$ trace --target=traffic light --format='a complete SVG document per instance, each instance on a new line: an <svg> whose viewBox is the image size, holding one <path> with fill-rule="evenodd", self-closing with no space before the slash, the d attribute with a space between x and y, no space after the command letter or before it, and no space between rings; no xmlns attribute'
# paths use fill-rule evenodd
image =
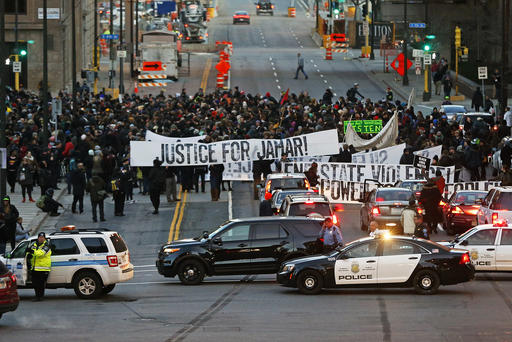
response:
<svg viewBox="0 0 512 342"><path fill-rule="evenodd" d="M25 49L21 49L20 52L20 56L26 56L27 54L27 50Z"/></svg>
<svg viewBox="0 0 512 342"><path fill-rule="evenodd" d="M332 3L332 7L333 11L332 11L334 15L338 15L340 12L340 5L338 1L336 0L334 0Z"/></svg>
<svg viewBox="0 0 512 342"><path fill-rule="evenodd" d="M455 45L456 47L460 47L461 45L461 30L457 25L455 28Z"/></svg>
<svg viewBox="0 0 512 342"><path fill-rule="evenodd" d="M364 19L368 14L368 6L365 4L363 4L362 9L362 15Z"/></svg>
<svg viewBox="0 0 512 342"><path fill-rule="evenodd" d="M430 47L431 48L429 44L427 43L423 46L423 50L427 52L430 51Z"/></svg>

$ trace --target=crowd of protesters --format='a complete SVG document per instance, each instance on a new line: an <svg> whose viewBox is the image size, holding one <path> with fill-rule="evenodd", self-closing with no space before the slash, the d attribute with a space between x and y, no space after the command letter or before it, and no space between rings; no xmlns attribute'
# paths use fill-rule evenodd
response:
<svg viewBox="0 0 512 342"><path fill-rule="evenodd" d="M62 112L57 121L49 123L49 138L45 140L43 129L43 110L40 95L24 91L8 91L6 136L7 140L7 172L8 192L22 191L22 202L39 200L33 196L33 188L38 186L46 197L39 207L53 215L58 215L59 203L53 199L53 192L58 189L58 179L65 180L68 194L73 194L72 213L82 213L84 196L88 191L92 207L93 220L97 221L97 208L101 220L105 220L103 201L111 195L115 203L115 216L124 216L124 202L133 201L133 189L150 196L154 207L153 214L158 214L160 193L165 192L168 201L177 201L177 183L181 184L183 190L205 192L204 180L206 173L210 172L211 192L212 200L218 200L223 185L223 165L172 167L162 168L157 160L153 167L131 167L129 160L129 141L144 140L146 130L169 137L207 136L203 142L207 143L229 139L284 138L334 128L338 129L340 141L343 141L343 122L347 120L381 119L384 126L396 112L399 122L399 136L396 143L408 144L400 163L412 164L412 151L443 145L443 153L431 163L443 166L455 166L459 178L463 167L471 171L471 180L482 180L500 176L498 170L486 171L493 151L508 145L504 138L511 134L512 116L508 108L504 117L498 116L494 126L478 120L465 122L462 128L457 122L450 122L444 112L435 108L428 114L395 100L390 90L379 100L364 99L356 83L344 96L336 98L328 88L321 100L312 98L307 92L284 94L276 98L269 94L250 94L237 88L205 94L202 89L190 94L184 89L178 95L124 95L121 101L104 94L92 95L86 87L81 87L75 98L77 105L73 111L71 94L61 92L57 95L62 101ZM355 151L352 146L345 146L331 161L348 162ZM512 148L512 142L502 155L503 166L509 168ZM264 167L255 163L255 172Z"/></svg>

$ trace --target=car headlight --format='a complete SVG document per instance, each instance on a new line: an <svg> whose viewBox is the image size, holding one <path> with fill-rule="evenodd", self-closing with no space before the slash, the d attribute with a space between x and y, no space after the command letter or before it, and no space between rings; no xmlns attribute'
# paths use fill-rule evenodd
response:
<svg viewBox="0 0 512 342"><path fill-rule="evenodd" d="M283 272L292 272L294 270L295 266L294 264L287 264L283 266L282 271Z"/></svg>
<svg viewBox="0 0 512 342"><path fill-rule="evenodd" d="M163 252L167 254L170 254L176 252L180 250L180 248L173 248L167 247L169 248L164 248Z"/></svg>

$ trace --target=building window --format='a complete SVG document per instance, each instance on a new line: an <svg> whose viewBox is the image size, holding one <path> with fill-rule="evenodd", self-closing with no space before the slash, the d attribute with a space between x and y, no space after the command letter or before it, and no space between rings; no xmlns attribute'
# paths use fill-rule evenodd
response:
<svg viewBox="0 0 512 342"><path fill-rule="evenodd" d="M5 0L5 13L8 14L13 14L13 16L16 12L16 1L18 4L18 14L26 15L27 11L27 0Z"/></svg>

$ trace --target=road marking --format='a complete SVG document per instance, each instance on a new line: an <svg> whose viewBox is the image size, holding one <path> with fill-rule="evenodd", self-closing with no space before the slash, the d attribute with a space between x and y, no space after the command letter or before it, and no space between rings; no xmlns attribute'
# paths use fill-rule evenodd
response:
<svg viewBox="0 0 512 342"><path fill-rule="evenodd" d="M327 80L324 80L324 83L327 83Z"/></svg>
<svg viewBox="0 0 512 342"><path fill-rule="evenodd" d="M281 86L279 85L276 86L278 87L276 88L281 89Z"/></svg>
<svg viewBox="0 0 512 342"><path fill-rule="evenodd" d="M168 243L169 243L174 240L173 239L175 226L179 213L180 207L182 203L183 202L179 201L176 206L175 209L172 221L170 226L168 238ZM182 190L182 188L180 184L180 189L179 191L178 198L181 198Z"/></svg>
<svg viewBox="0 0 512 342"><path fill-rule="evenodd" d="M273 73L275 77L277 77L277 73L275 72Z"/></svg>
<svg viewBox="0 0 512 342"><path fill-rule="evenodd" d="M329 86L329 89L333 89L332 86Z"/></svg>
<svg viewBox="0 0 512 342"><path fill-rule="evenodd" d="M332 95L337 96L337 94L335 93Z"/></svg>
<svg viewBox="0 0 512 342"><path fill-rule="evenodd" d="M303 48L302 44L301 46L300 44L300 48Z"/></svg>
<svg viewBox="0 0 512 342"><path fill-rule="evenodd" d="M318 67L315 63L314 66L316 69Z"/></svg>
<svg viewBox="0 0 512 342"><path fill-rule="evenodd" d="M309 60L312 62L310 63L314 63L314 60L313 59ZM316 65L315 64L315 66L316 66Z"/></svg>
<svg viewBox="0 0 512 342"><path fill-rule="evenodd" d="M206 91L207 81L208 83L208 78L211 67L212 62L212 58L210 57L209 57L206 62L205 68L203 72L202 78L200 86L203 90L204 91Z"/></svg>
<svg viewBox="0 0 512 342"><path fill-rule="evenodd" d="M272 70L275 71L276 70L275 67L272 67Z"/></svg>
<svg viewBox="0 0 512 342"><path fill-rule="evenodd" d="M325 76L323 74L319 74L321 75L319 76L323 78Z"/></svg>
<svg viewBox="0 0 512 342"><path fill-rule="evenodd" d="M275 80L278 84L279 80L278 79Z"/></svg>
<svg viewBox="0 0 512 342"><path fill-rule="evenodd" d="M269 60L272 61L272 57L269 57Z"/></svg>
<svg viewBox="0 0 512 342"><path fill-rule="evenodd" d="M185 191L182 201L182 205L180 209L180 215L176 224L174 238L174 240L177 240L179 236L180 229L184 214L184 212L188 191Z"/></svg>
<svg viewBox="0 0 512 342"><path fill-rule="evenodd" d="M233 217L232 200L232 191L229 191L228 194L228 218L230 221Z"/></svg>

